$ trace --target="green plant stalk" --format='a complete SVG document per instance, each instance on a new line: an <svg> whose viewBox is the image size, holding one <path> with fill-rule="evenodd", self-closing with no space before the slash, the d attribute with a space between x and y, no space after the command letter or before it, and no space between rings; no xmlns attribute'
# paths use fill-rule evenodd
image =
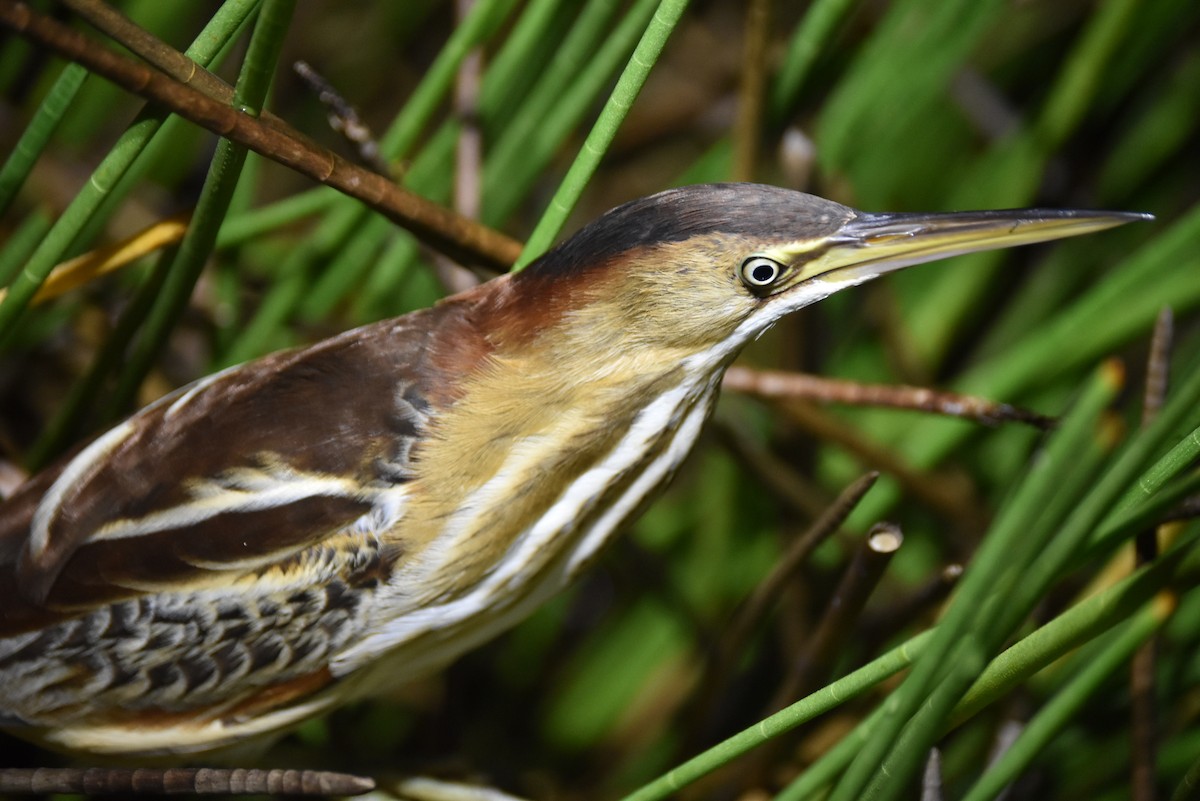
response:
<svg viewBox="0 0 1200 801"><path fill-rule="evenodd" d="M219 312L218 319L233 321L242 320L246 302L243 292L243 285L246 275L246 268L252 263L260 264L264 261L269 264L272 260L271 256L278 253L280 248L286 248L286 244L272 243L260 240L257 244L267 252L267 257L263 259L247 254L247 258L214 258L212 277L213 305ZM236 324L217 326L213 329L212 353L222 353L232 341Z"/></svg>
<svg viewBox="0 0 1200 801"><path fill-rule="evenodd" d="M48 93L0 170L0 216L4 215L55 131L87 77L87 71L82 67L73 63L66 66Z"/></svg>
<svg viewBox="0 0 1200 801"><path fill-rule="evenodd" d="M1114 147L1103 168L1097 183L1099 196L1107 200L1122 199L1170 157L1195 141L1197 126L1200 121L1200 94L1195 90L1200 83L1200 52L1194 52L1184 58L1153 105L1137 117L1132 127Z"/></svg>
<svg viewBox="0 0 1200 801"><path fill-rule="evenodd" d="M1136 481L1146 462L1166 438L1186 418L1194 415L1200 401L1200 372L1184 382L1151 425L1134 436L1128 446L1072 512L1059 531L1021 572L1019 581L1014 583L997 618L980 626L995 644L1017 626L1045 594L1080 550L1126 488ZM947 682L945 694L939 703L927 702L921 709L922 725L911 728L912 738L896 744L863 798L894 798L901 790L907 777L917 770L926 752L941 732L940 710L949 709L945 695L955 693L954 682ZM1043 540L1054 519L1040 516L1027 532L1030 539ZM1061 488L1063 481L1058 481L1050 482ZM985 649L992 645L985 638ZM976 561L982 560L982 550Z"/></svg>
<svg viewBox="0 0 1200 801"><path fill-rule="evenodd" d="M1033 604L1038 587L1046 588L1089 538L1108 519L1120 520L1151 500L1175 477L1190 469L1200 451L1200 428L1194 429L1153 463L1146 464L1182 426L1195 424L1200 401L1200 371L1191 371L1175 388L1168 402L1149 425L1137 431L1109 469L1064 525L1062 531L1047 547L1025 577L1022 588L1026 604Z"/></svg>
<svg viewBox="0 0 1200 801"><path fill-rule="evenodd" d="M397 235L388 245L383 254L375 264L371 265L371 273L367 281L368 291L360 293L353 299L352 318L357 321L372 319L379 319L391 313L388 306L381 302L383 297L392 295L403 291L416 268L418 252L415 242L409 237ZM379 292L370 291L370 287L385 287Z"/></svg>
<svg viewBox="0 0 1200 801"><path fill-rule="evenodd" d="M456 27L404 107L380 140L380 150L389 161L403 158L409 153L452 88L461 62L472 49L486 41L503 23L516 4L516 0L490 0L475 4L465 19Z"/></svg>
<svg viewBox="0 0 1200 801"><path fill-rule="evenodd" d="M187 304L206 261L212 253L219 229L232 199L248 150L222 137L219 142L194 214L166 277L160 294L146 319L128 362L121 374L108 408L110 415L127 408ZM295 0L265 0L252 34L246 57L235 88L232 106L256 117L261 112L294 8Z"/></svg>
<svg viewBox="0 0 1200 801"><path fill-rule="evenodd" d="M961 724L1047 666L1071 651L1091 641L1141 610L1154 595L1175 584L1186 585L1195 581L1200 570L1195 536L1182 543L1153 565L1144 568L1074 605L997 656L987 667L954 709L947 730ZM812 797L842 771L888 710L890 700L878 708L802 774L777 797L777 801L799 801ZM920 635L927 640L933 630Z"/></svg>
<svg viewBox="0 0 1200 801"><path fill-rule="evenodd" d="M20 317L50 271L62 258L109 193L159 131L167 114L156 109L148 108L142 111L75 196L12 284L0 307L0 344L8 341ZM187 51L187 55L204 66L209 66L257 7L259 0L227 0Z"/></svg>
<svg viewBox="0 0 1200 801"><path fill-rule="evenodd" d="M371 272L365 283L365 290L359 293L351 309L354 320L364 321L394 314L395 305L390 302L402 277L408 276L420 253L415 240L404 232L398 232L385 255L378 263L369 265ZM414 161L406 179L407 186L430 200L443 202L450 197L454 155L460 129L458 123L447 123L441 127Z"/></svg>
<svg viewBox="0 0 1200 801"><path fill-rule="evenodd" d="M626 796L622 801L653 801L664 798L771 739L792 729L854 698L904 669L923 651L933 632L927 631L914 637L860 668L707 750Z"/></svg>
<svg viewBox="0 0 1200 801"><path fill-rule="evenodd" d="M1138 612L1158 593L1185 577L1190 577L1200 566L1196 545L1196 537L1192 536L1184 543L1180 543L1153 563L1138 570L1109 587L1077 603L1049 622L1018 641L996 658L967 692L955 709L950 726L954 728L973 717L1034 674Z"/></svg>
<svg viewBox="0 0 1200 801"><path fill-rule="evenodd" d="M941 97L953 72L957 71L1005 5L997 0L954 0L933 4L920 0L891 3L884 18L858 54L821 112L815 139L821 143L819 155L823 163L836 170L850 169L861 155L862 131L893 132L893 138L915 129L914 122L934 98ZM895 144L885 139L872 144L887 149Z"/></svg>
<svg viewBox="0 0 1200 801"><path fill-rule="evenodd" d="M835 745L824 753L819 760L809 767L774 797L773 801L807 801L817 797L826 798L828 794L827 789L853 760L855 754L886 713L886 707L881 705L867 716Z"/></svg>
<svg viewBox="0 0 1200 801"><path fill-rule="evenodd" d="M770 90L770 110L773 117L781 119L795 102L814 62L819 52L828 45L837 29L855 4L853 0L816 0L810 6L793 34L783 61Z"/></svg>
<svg viewBox="0 0 1200 801"><path fill-rule="evenodd" d="M1067 519L1094 481L1104 459L1111 454L1118 441L1115 424L1101 416L1091 429L1073 430L1060 441L1052 441L1047 457L1035 457L1023 481L1021 491L1003 506L990 528L989 535L1011 537L1011 544L1002 554L1010 566L1005 577L1006 585L1024 581L1023 570L1039 558L1039 552L1053 536L1057 522ZM1119 368L1112 363L1102 368L1115 390L1123 385ZM984 559L1000 559L999 554L982 550L971 560L978 564ZM976 625L989 627L995 621L977 618Z"/></svg>
<svg viewBox="0 0 1200 801"><path fill-rule="evenodd" d="M1185 0L1168 0L1160 3L1142 4L1138 11L1136 20L1130 23L1131 35L1123 47L1121 57L1114 62L1104 77L1105 93L1097 98L1096 109L1106 116L1137 97L1151 91L1150 86L1162 79L1162 74L1155 71L1176 62L1175 56L1185 56L1187 48L1174 51L1170 50L1184 29L1181 25L1194 25L1200 18L1194 5Z"/></svg>
<svg viewBox="0 0 1200 801"><path fill-rule="evenodd" d="M1167 474L1158 467L1165 461L1174 464L1178 470L1186 469L1190 463L1180 463L1178 459L1161 460L1147 468L1146 463L1165 441L1185 420L1195 417L1200 406L1200 371L1195 371L1178 386L1169 401L1149 425L1139 430L1063 526L1061 531L1046 547L1026 572L1007 612L1012 619L1025 614L1048 589L1071 559L1087 542L1091 534L1122 497L1128 497L1128 488L1147 479L1146 470L1153 471L1155 486L1159 487L1176 472ZM1195 431L1179 444L1187 449L1194 449L1197 443Z"/></svg>
<svg viewBox="0 0 1200 801"><path fill-rule="evenodd" d="M254 317L241 333L215 361L217 368L243 362L269 349L277 340L280 327L294 314L314 276L316 266L344 249L367 219L370 212L355 200L339 196L304 248L298 248L281 264L276 282L264 298ZM465 20L454 31L400 113L380 140L380 152L390 161L397 161L406 157L451 89L461 60L475 47L483 43L504 21L515 5L515 0L495 0L476 4Z"/></svg>
<svg viewBox="0 0 1200 801"><path fill-rule="evenodd" d="M1200 554L1195 549L1197 534L1179 543L1159 560L1078 603L1010 647L992 661L955 706L949 728L956 727L1059 658L1132 616L1153 596L1174 584L1191 582L1200 570ZM856 671L680 765L627 797L625 801L652 801L677 790L732 761L768 739L789 730L828 711L898 672L924 653L936 628L913 638ZM816 766L797 779L799 788L787 798L805 798L839 772L854 755L847 742L857 747L878 724L890 701L872 715L870 726L860 726L821 760L832 759L836 765L822 766L816 774L808 775Z"/></svg>
<svg viewBox="0 0 1200 801"><path fill-rule="evenodd" d="M362 275L368 270L394 229L392 222L378 215L372 215L365 222L306 293L298 310L299 317L310 320L319 320L331 313L344 296L361 283Z"/></svg>
<svg viewBox="0 0 1200 801"><path fill-rule="evenodd" d="M1004 353L1012 344L1021 341L1028 332L1048 323L1059 310L1070 305L1089 285L1077 266L1104 263L1115 248L1109 237L1118 235L1115 231L1109 235L1091 238L1078 238L1062 242L1051 249L1021 281L1008 301L999 311L999 315L987 328L973 348L973 359L977 362L984 362Z"/></svg>
<svg viewBox="0 0 1200 801"><path fill-rule="evenodd" d="M256 153L250 152L243 167L241 177L238 183L221 227L224 228L227 221L234 216L247 213L252 207L253 199L260 188L262 169L266 158ZM217 242L221 241L219 231ZM219 244L213 246L219 247Z"/></svg>
<svg viewBox="0 0 1200 801"><path fill-rule="evenodd" d="M1107 0L1090 20L1060 70L1039 115L1029 130L1004 144L1001 150L979 163L980 169L961 183L962 189L950 202L952 208L974 205L1016 206L1028 204L1034 196L1048 160L1078 126L1098 88L1106 65L1119 51L1122 38L1129 35L1128 17L1141 0ZM936 366L942 362L967 318L984 303L1003 253L998 251L974 256L918 295L919 302L906 311L907 318L921 321L921 338L917 342L923 363Z"/></svg>
<svg viewBox="0 0 1200 801"><path fill-rule="evenodd" d="M320 225L309 241L293 248L272 276L272 283L249 322L242 327L225 351L214 358L213 370L220 369L247 361L282 345L281 329L302 299L307 286L311 285L313 265L321 258L337 251L354 234L354 224L361 219L358 215L360 208L338 205Z"/></svg>
<svg viewBox="0 0 1200 801"><path fill-rule="evenodd" d="M866 801L880 801L902 797L908 792L912 780L928 757L929 744L936 741L966 688L981 674L986 665L985 645L984 639L969 633L956 643L951 653L945 675L933 689L900 732L899 737L878 770L858 797ZM833 799L838 796L847 777L843 777L843 781L835 788Z"/></svg>
<svg viewBox="0 0 1200 801"><path fill-rule="evenodd" d="M216 245L217 250L232 248L308 217L327 211L336 200L342 196L337 191L322 185L259 208L231 214L223 223L219 232Z"/></svg>
<svg viewBox="0 0 1200 801"><path fill-rule="evenodd" d="M640 0L625 13L615 29L609 33L608 23L617 6L607 0L589 0L512 121L503 131L488 154L482 171L483 199L481 218L486 224L497 225L507 219L573 130L611 80L611 76L633 48L654 10L657 0ZM603 42L597 51L596 44L602 37Z"/></svg>
<svg viewBox="0 0 1200 801"><path fill-rule="evenodd" d="M520 269L545 251L557 236L614 137L687 5L687 0L661 0L658 8L605 106L546 211L530 236L514 270Z"/></svg>
<svg viewBox="0 0 1200 801"><path fill-rule="evenodd" d="M515 94L535 54L546 40L550 26L563 3L559 0L531 0L514 24L511 31L489 65L481 83L478 110L480 118L489 124L493 124L501 117L511 113L511 107L516 101Z"/></svg>
<svg viewBox="0 0 1200 801"><path fill-rule="evenodd" d="M260 116L272 81L295 5L292 0L264 0L263 7L255 26L238 80L234 88L233 107L252 117Z"/></svg>
<svg viewBox="0 0 1200 801"><path fill-rule="evenodd" d="M985 801L996 797L1029 766L1049 742L1099 689L1108 676L1128 661L1139 646L1164 624L1169 617L1173 605L1160 602L1144 609L1119 630L1106 639L1098 654L1086 662L1076 677L1035 715L1012 745L987 771L965 796L963 801Z"/></svg>
<svg viewBox="0 0 1200 801"><path fill-rule="evenodd" d="M1171 510L1188 498L1200 493L1200 470L1194 470L1190 473L1170 482L1152 496L1141 502L1127 508L1118 508L1108 516L1090 539L1080 561L1087 561L1110 552L1121 542L1132 536L1137 532L1159 524Z"/></svg>
<svg viewBox="0 0 1200 801"><path fill-rule="evenodd" d="M110 219L116 215L130 193L142 184L144 178L163 162L163 156L173 151L195 153L201 149L197 146L189 151L187 139L191 138L198 145L199 140L194 138L197 133L186 120L176 115L167 115L151 139L128 167L108 189L96 209L74 235L68 251L64 255L66 259L92 248L104 235ZM236 40L230 40L216 58L217 63L223 62Z"/></svg>
<svg viewBox="0 0 1200 801"><path fill-rule="evenodd" d="M1035 522L1047 527L1055 522L1039 519L1038 514L1054 493L1061 476L1068 470L1092 434L1096 419L1119 390L1120 380L1110 367L1097 372L1046 447L1046 452L1032 466L1012 499L1004 506L961 580L957 592L924 656L918 660L908 678L888 699L889 710L839 783L833 799L858 799L909 721L944 674L950 653L960 639L970 632L977 617L982 617L995 605L989 602L1005 589L995 584L998 576L1013 581L1027 566L1026 548L1021 547L1023 538L1036 539L1030 529ZM1014 554L1023 554L1023 559L1009 559ZM961 688L966 691L969 680Z"/></svg>
<svg viewBox="0 0 1200 801"><path fill-rule="evenodd" d="M1065 66L1060 72L1041 114L1034 127L1034 135L1050 150L1057 149L1077 128L1103 85L1102 79L1109 64L1120 51L1122 43L1136 27L1133 18L1141 0L1105 0L1089 18L1089 22L1078 44L1069 55Z"/></svg>
<svg viewBox="0 0 1200 801"><path fill-rule="evenodd" d="M0 286L6 286L49 231L53 221L44 208L38 207L22 221L0 250Z"/></svg>
<svg viewBox="0 0 1200 801"><path fill-rule="evenodd" d="M1116 514L1123 514L1134 510L1161 491L1166 483L1194 465L1200 454L1200 428L1196 428L1187 436L1181 440L1142 474L1137 483L1130 487L1117 503L1115 508Z"/></svg>
<svg viewBox="0 0 1200 801"><path fill-rule="evenodd" d="M354 235L358 227L369 215L369 211L356 201L339 196L330 208L329 212L304 244L293 249L274 272L272 285L259 305L253 317L242 329L224 352L216 357L214 367L220 368L248 360L270 349L279 330L290 317L302 298L306 286L310 285L314 264L339 252Z"/></svg>

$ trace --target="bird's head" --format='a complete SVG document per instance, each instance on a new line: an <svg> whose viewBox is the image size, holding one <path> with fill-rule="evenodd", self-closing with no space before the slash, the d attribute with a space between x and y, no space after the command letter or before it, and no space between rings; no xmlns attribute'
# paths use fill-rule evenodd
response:
<svg viewBox="0 0 1200 801"><path fill-rule="evenodd" d="M595 346L616 348L657 347L681 353L720 350L729 355L788 313L902 267L971 252L1044 241L1091 232L1149 216L1140 214L1059 210L1018 210L940 213L867 213L808 194L757 184L715 184L680 187L627 203L605 214L513 278L521 296Z"/></svg>

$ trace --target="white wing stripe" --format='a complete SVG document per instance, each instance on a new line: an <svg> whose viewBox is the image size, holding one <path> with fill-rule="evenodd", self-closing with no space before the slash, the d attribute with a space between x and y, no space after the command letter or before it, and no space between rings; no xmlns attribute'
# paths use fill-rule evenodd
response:
<svg viewBox="0 0 1200 801"><path fill-rule="evenodd" d="M95 465L108 457L135 430L132 421L127 420L98 438L78 454L66 467L44 495L33 516L30 529L29 553L36 560L49 548L49 533L50 525L60 512L64 499L70 490L80 484L81 480Z"/></svg>
<svg viewBox="0 0 1200 801"><path fill-rule="evenodd" d="M227 490L211 494L207 492L199 499L139 518L113 521L94 534L88 541L123 539L173 529L181 529L223 514L256 511L280 507L315 496L337 496L349 498L362 498L361 487L348 479L305 476L301 478L274 482L272 486L258 487L252 492Z"/></svg>

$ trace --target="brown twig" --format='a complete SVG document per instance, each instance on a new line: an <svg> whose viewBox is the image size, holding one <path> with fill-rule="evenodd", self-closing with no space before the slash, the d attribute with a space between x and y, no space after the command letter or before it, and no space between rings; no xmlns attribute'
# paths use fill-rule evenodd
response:
<svg viewBox="0 0 1200 801"><path fill-rule="evenodd" d="M1149 425L1157 416L1165 401L1168 389L1170 374L1170 358L1172 347L1174 323L1173 314L1171 308L1163 308L1157 317L1151 340L1147 363L1146 384L1143 396L1143 405L1141 421L1143 427Z"/></svg>
<svg viewBox="0 0 1200 801"><path fill-rule="evenodd" d="M462 61L456 75L453 104L460 128L456 144L453 205L456 212L467 218L478 219L480 212L483 140L478 107L483 68L483 51L477 47L470 51ZM436 272L443 286L452 293L466 290L479 283L477 275L442 258L435 261ZM468 15L476 0L455 0L456 17L461 21Z"/></svg>
<svg viewBox="0 0 1200 801"><path fill-rule="evenodd" d="M730 652L740 651L748 637L813 550L836 531L878 479L879 473L870 472L857 479L845 488L832 503L787 550L776 563L772 571L756 588L751 596L735 615L725 641Z"/></svg>
<svg viewBox="0 0 1200 801"><path fill-rule="evenodd" d="M1054 422L1052 418L1010 405L975 396L911 386L868 384L795 372L760 370L736 366L726 372L723 388L767 398L795 398L850 405L885 407L929 412L971 420L991 425L1006 422L1023 422L1042 429L1050 428Z"/></svg>
<svg viewBox="0 0 1200 801"><path fill-rule="evenodd" d="M102 47L85 36L13 0L0 0L0 24L142 97L162 105L186 119L363 202L406 229L427 244L465 262L500 270L507 269L520 253L521 245L513 239L420 197L316 144L303 134L267 125L163 74Z"/></svg>
<svg viewBox="0 0 1200 801"><path fill-rule="evenodd" d="M293 65L293 71L317 97L318 101L325 106L330 127L346 139L355 149L361 161L379 174L393 178L390 166L382 155L378 141L368 125L361 119L356 108L340 94L333 85L305 61L296 61Z"/></svg>
<svg viewBox="0 0 1200 801"><path fill-rule="evenodd" d="M1150 637L1135 653L1130 666L1131 720L1131 798L1135 801L1154 801L1156 796L1157 728L1155 701L1155 679L1157 648L1157 637ZM1173 315L1168 307L1159 312L1153 332L1148 359L1141 423L1144 428L1153 421L1164 404L1169 382L1169 364L1173 333ZM1157 526L1137 533L1134 545L1137 565L1143 565L1156 560L1159 550Z"/></svg>
<svg viewBox="0 0 1200 801"><path fill-rule="evenodd" d="M113 768L49 768L23 769L7 768L0 771L0 793L33 794L65 793L90 795L105 794L140 794L229 795L233 794L302 795L359 795L375 788L374 780L345 773L305 770L220 769L208 768L149 768L135 769Z"/></svg>
<svg viewBox="0 0 1200 801"><path fill-rule="evenodd" d="M802 696L826 674L840 646L856 624L865 603L903 539L899 528L891 524L883 523L872 528L856 550L839 583L807 641L805 650L792 666L769 702L763 716L770 715ZM757 786L767 781L770 766L777 763L786 746L782 739L777 738L759 748L741 769L741 786ZM873 482L875 476L865 476L845 491L839 500L847 499L856 488L863 492Z"/></svg>
<svg viewBox="0 0 1200 801"><path fill-rule="evenodd" d="M947 598L963 573L963 566L952 562L918 588L906 594L891 598L886 606L869 616L865 616L861 627L864 641L875 642L886 641L901 628L912 625L919 615L927 614L937 605Z"/></svg>
<svg viewBox="0 0 1200 801"><path fill-rule="evenodd" d="M228 105L233 101L234 91L232 86L153 34L131 20L118 10L102 0L63 0L64 5L94 28L110 37L157 69L179 82L192 87L218 102ZM258 117L261 121L282 131L290 130L288 123L265 109Z"/></svg>
<svg viewBox="0 0 1200 801"><path fill-rule="evenodd" d="M867 600L877 585L889 563L904 541L900 527L890 523L879 523L870 530L855 552L808 643L805 651L795 663L789 676L780 686L771 705L771 712L781 709L796 698L802 696L816 686L827 674L834 656L847 637L857 626L857 622Z"/></svg>
<svg viewBox="0 0 1200 801"><path fill-rule="evenodd" d="M720 648L707 662L694 695L703 702L694 707L692 720L686 728L692 733L692 749L698 748L706 730L711 708L711 701L720 696L722 688L728 683L733 667L742 654L753 631L757 628L813 550L835 532L878 478L878 473L868 473L851 483L820 514L802 534L791 543L785 552L776 562L770 573L757 585L753 593L736 611L721 637Z"/></svg>
<svg viewBox="0 0 1200 801"><path fill-rule="evenodd" d="M741 80L739 88L738 110L733 137L734 144L733 179L739 181L753 180L757 163L763 116L763 103L766 80L766 63L770 10L769 0L751 0L747 5L742 58Z"/></svg>

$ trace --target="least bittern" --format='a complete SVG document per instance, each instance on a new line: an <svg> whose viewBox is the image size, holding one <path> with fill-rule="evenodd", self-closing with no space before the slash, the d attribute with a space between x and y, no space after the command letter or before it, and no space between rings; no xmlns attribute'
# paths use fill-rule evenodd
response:
<svg viewBox="0 0 1200 801"><path fill-rule="evenodd" d="M514 624L559 590L663 487L692 447L713 403L724 371L742 347L786 314L901 267L958 254L1098 231L1145 216L1110 212L1020 210L933 214L869 214L809 195L755 184L688 186L631 202L604 215L520 273L505 275L427 309L220 372L164 397L30 480L0 509L0 727L51 748L112 755L188 757L274 734L344 702L427 674Z"/></svg>

